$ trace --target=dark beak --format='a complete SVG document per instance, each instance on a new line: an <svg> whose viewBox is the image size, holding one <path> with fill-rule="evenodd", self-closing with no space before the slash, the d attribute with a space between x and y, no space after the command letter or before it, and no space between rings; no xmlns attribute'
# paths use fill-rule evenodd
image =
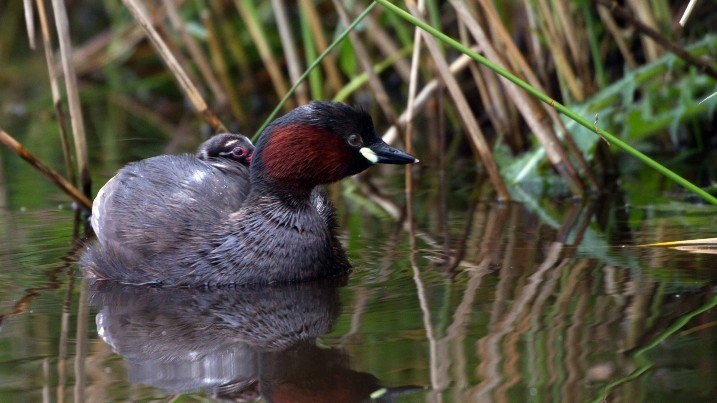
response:
<svg viewBox="0 0 717 403"><path fill-rule="evenodd" d="M379 140L368 147L375 155L376 159L373 163L392 164L407 164L419 162L419 160L412 156L402 151L392 147L383 141Z"/></svg>

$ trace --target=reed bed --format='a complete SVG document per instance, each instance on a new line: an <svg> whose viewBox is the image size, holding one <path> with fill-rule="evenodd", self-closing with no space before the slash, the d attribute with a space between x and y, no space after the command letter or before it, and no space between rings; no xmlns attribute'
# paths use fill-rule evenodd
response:
<svg viewBox="0 0 717 403"><path fill-rule="evenodd" d="M606 184L605 173L615 169L607 155L619 147L706 200L717 204L712 195L633 148L647 141L675 143L675 121L707 126L717 99L706 96L715 90L715 37L701 33L708 18L706 3L690 2L692 19L686 19L688 4L658 0L651 2L569 1L410 1L396 5L390 2L286 1L149 2L138 0L111 2L101 9L108 23L104 30L73 38L73 24L82 28L80 5L70 10L67 20L62 2L52 1L57 36L53 38L43 2L24 2L24 8L5 6L25 21L30 43L35 43L35 18L39 19L51 83L51 90L60 133L66 132L64 110L68 108L77 167L73 169L67 157L66 172L72 184L77 173L84 193L89 196L89 166L81 104L91 102L93 92L107 95L107 108L121 108L122 114L153 128L139 130L138 135L200 133L203 125L214 131L232 130L255 136L276 114L312 99L336 99L359 104L372 111L388 141L402 141L418 153L427 168L435 161L472 157L492 183L493 197L506 200L516 195L510 190L529 178L557 174L565 186L564 194L579 198L598 192ZM685 89L677 99L656 106L649 102L666 89ZM610 98L616 83L621 83L620 96ZM631 127L648 127L625 132L627 116ZM655 120L645 109L668 118ZM58 42L60 61L54 58ZM72 148L63 139L63 150Z"/></svg>

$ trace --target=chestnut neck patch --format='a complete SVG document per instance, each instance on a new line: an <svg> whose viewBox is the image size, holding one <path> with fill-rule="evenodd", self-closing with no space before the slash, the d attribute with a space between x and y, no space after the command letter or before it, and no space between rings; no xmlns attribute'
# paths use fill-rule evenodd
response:
<svg viewBox="0 0 717 403"><path fill-rule="evenodd" d="M261 157L266 177L286 186L298 189L311 189L317 185L335 182L347 176L352 159L352 150L343 138L337 134L309 124L292 124L275 129L264 148Z"/></svg>

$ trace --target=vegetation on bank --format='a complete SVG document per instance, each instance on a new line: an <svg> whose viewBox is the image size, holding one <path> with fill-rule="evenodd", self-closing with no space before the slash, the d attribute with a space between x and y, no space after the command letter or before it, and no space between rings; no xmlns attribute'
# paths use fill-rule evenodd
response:
<svg viewBox="0 0 717 403"><path fill-rule="evenodd" d="M561 194L582 197L606 187L622 174L614 159L619 147L711 203L717 202L709 193L714 173L683 178L642 154L708 157L717 139L713 130L717 73L714 58L717 36L706 33L714 17L707 2L699 2L683 27L678 22L687 3L662 0L647 2L621 2L580 0L404 2L283 1L151 2L127 0L88 5L51 2L54 9L40 1L3 5L3 16L15 24L3 24L0 59L22 53L28 38L37 59L46 48L51 82L43 102L32 103L33 111L54 109L59 132L75 134L74 140L63 140L63 149L77 157L63 167L67 177L89 190L90 159L82 138L86 131L92 144L102 144L111 131L130 130L138 136L164 136L184 144L201 132L231 130L253 135L274 115L312 99L336 99L359 104L371 110L389 140L406 142L430 167L463 157L474 158L493 185L495 197L508 199L523 183L560 180Z"/></svg>

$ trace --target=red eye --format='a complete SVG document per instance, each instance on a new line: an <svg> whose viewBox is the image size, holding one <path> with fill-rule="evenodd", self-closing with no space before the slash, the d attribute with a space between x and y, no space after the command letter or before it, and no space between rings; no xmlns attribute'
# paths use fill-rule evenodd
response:
<svg viewBox="0 0 717 403"><path fill-rule="evenodd" d="M363 146L363 142L361 137L359 135L355 134L351 134L348 138L347 140L348 144L352 146L353 147L358 147L356 148Z"/></svg>
<svg viewBox="0 0 717 403"><path fill-rule="evenodd" d="M232 151L232 155L237 158L240 158L245 156L246 154L246 150L245 150L241 147L234 147Z"/></svg>

